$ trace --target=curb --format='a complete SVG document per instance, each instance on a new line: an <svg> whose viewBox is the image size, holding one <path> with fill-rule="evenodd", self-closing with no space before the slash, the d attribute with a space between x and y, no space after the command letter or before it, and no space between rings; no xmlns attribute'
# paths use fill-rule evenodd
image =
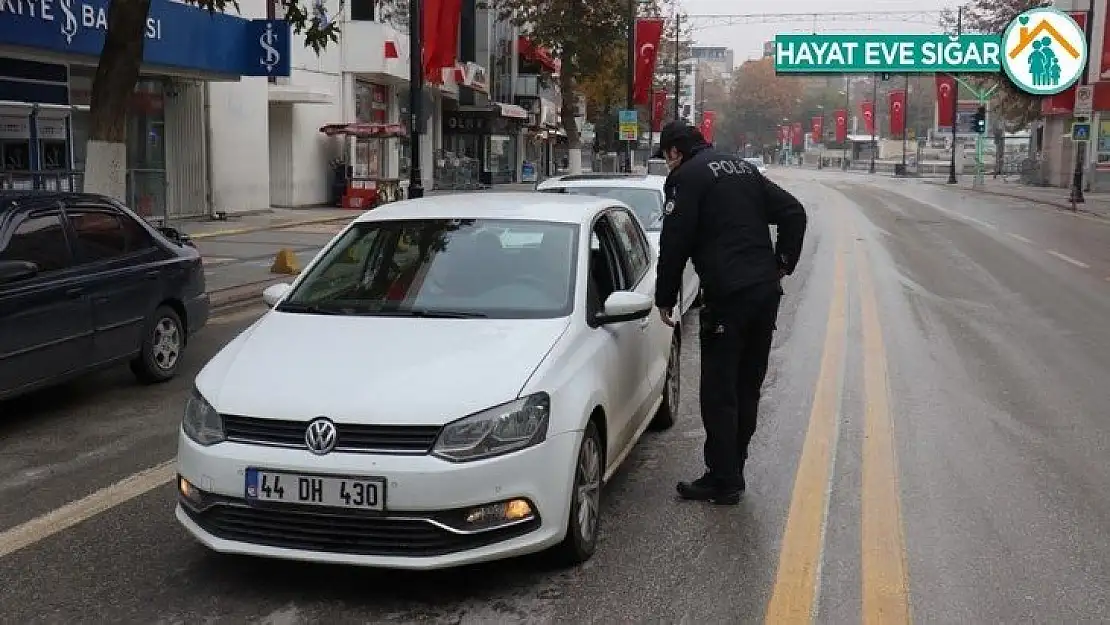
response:
<svg viewBox="0 0 1110 625"><path fill-rule="evenodd" d="M290 282L297 277L283 275L210 291L208 293L210 300L210 315L224 312L241 307L252 302L261 304L261 293L271 285L286 282Z"/></svg>
<svg viewBox="0 0 1110 625"><path fill-rule="evenodd" d="M352 210L352 214L341 216L333 216L301 220L283 223L223 230L193 234L188 235L190 239L203 239L244 234L267 231L279 230L303 226L345 221L352 221L362 213Z"/></svg>

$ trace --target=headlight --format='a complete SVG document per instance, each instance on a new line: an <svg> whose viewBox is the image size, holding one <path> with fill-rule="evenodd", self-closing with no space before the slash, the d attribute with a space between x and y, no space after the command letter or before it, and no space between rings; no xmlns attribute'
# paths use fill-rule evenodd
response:
<svg viewBox="0 0 1110 625"><path fill-rule="evenodd" d="M183 430L188 437L200 445L208 446L224 441L225 436L222 419L212 406L211 406L195 388L186 403L182 423Z"/></svg>
<svg viewBox="0 0 1110 625"><path fill-rule="evenodd" d="M441 432L433 448L433 454L444 459L457 462L484 459L520 450L544 442L548 430L550 399L546 393L538 393L475 414L446 425Z"/></svg>

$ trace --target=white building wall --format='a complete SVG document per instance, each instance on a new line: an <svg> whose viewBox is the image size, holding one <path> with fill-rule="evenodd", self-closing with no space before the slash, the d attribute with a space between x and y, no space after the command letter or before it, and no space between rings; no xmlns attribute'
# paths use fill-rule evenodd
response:
<svg viewBox="0 0 1110 625"><path fill-rule="evenodd" d="M211 83L209 87L209 122L212 132L210 149L212 178L210 182L213 210L231 213L268 209L270 204L268 125L268 88L265 78L244 77L239 83Z"/></svg>

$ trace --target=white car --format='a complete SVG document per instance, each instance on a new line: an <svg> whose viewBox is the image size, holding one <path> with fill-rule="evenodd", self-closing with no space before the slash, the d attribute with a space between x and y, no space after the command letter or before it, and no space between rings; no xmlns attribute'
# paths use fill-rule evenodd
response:
<svg viewBox="0 0 1110 625"><path fill-rule="evenodd" d="M619 200L632 208L644 227L655 251L658 256L663 214L665 176L615 173L565 175L545 180L536 187L538 192L589 195ZM683 315L699 302L700 282L692 263L688 262L683 275L683 282L677 307Z"/></svg>
<svg viewBox="0 0 1110 625"><path fill-rule="evenodd" d="M761 174L767 174L768 169L762 157L746 157L742 160L744 160L751 164L755 166Z"/></svg>
<svg viewBox="0 0 1110 625"><path fill-rule="evenodd" d="M386 204L359 217L329 243L292 284L271 286L262 297L273 308L220 351L197 376L179 436L176 519L201 543L218 552L308 561L409 569L442 568L548 550L570 565L589 559L597 544L602 487L647 428L672 426L679 396L680 332L666 326L652 310L656 259L638 221L627 206L607 198L499 193L445 196Z"/></svg>

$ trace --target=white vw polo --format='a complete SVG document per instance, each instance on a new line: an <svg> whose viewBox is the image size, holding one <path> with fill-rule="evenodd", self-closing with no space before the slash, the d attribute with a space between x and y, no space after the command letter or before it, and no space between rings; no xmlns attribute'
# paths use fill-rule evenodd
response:
<svg viewBox="0 0 1110 625"><path fill-rule="evenodd" d="M184 411L178 451L178 520L202 543L219 552L382 567L432 569L550 550L568 564L585 561L595 552L602 487L648 426L669 427L677 410L679 336L652 312L656 254L628 205L600 197L493 193L437 197L389 204L362 215L331 241L293 284L270 287L263 296L272 309L219 352L201 371Z"/></svg>

